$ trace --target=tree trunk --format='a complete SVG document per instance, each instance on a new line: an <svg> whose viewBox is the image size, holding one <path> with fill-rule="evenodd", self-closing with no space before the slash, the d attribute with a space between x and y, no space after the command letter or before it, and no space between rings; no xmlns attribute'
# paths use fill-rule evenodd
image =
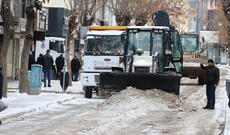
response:
<svg viewBox="0 0 230 135"><path fill-rule="evenodd" d="M13 16L11 10L11 1L7 0L2 0L1 11L0 13L3 20L4 33L3 37L3 41L1 42L0 43L0 65L3 69L2 68L3 78L3 97L7 97L7 88L8 84L7 73L7 58L8 50L10 43L10 41L12 36L13 22Z"/></svg>
<svg viewBox="0 0 230 135"><path fill-rule="evenodd" d="M7 89L8 85L7 70L7 58L8 50L11 38L11 36L6 34L4 36L3 44L0 48L0 66L2 67L3 81L3 97L7 97Z"/></svg>
<svg viewBox="0 0 230 135"><path fill-rule="evenodd" d="M28 77L28 66L29 56L29 52L31 40L31 37L30 39L27 35L24 42L24 43L21 59L20 75L19 85L19 89L20 93L28 93L30 89L30 87Z"/></svg>
<svg viewBox="0 0 230 135"><path fill-rule="evenodd" d="M71 67L70 52L70 44L72 37L71 39L71 35L69 31L67 37L67 41L66 56L67 68L69 75L69 86L72 86L72 72Z"/></svg>
<svg viewBox="0 0 230 135"><path fill-rule="evenodd" d="M30 46L32 42L33 38L32 39L33 25L35 17L35 12L33 8L34 7L27 7L27 17L26 30L26 34L23 49L21 59L20 76L19 85L19 89L20 93L28 93L30 88L28 77L28 68L29 54Z"/></svg>

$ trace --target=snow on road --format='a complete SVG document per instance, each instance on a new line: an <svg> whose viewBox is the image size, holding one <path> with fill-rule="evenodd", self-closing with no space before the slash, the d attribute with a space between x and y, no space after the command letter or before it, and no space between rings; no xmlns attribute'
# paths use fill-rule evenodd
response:
<svg viewBox="0 0 230 135"><path fill-rule="evenodd" d="M11 115L14 115L19 113L32 111L32 109L45 108L47 107L47 105L54 106L52 107L56 106L58 101L63 101L67 99L70 99L76 96L77 95L66 94L62 94L46 93L42 93L39 95L32 95L22 94L18 92L14 92L16 93L8 93L8 98L3 98L2 101L8 105L8 108L0 113L0 119L3 117L7 117Z"/></svg>
<svg viewBox="0 0 230 135"><path fill-rule="evenodd" d="M102 99L98 98L90 99L86 99L82 96L78 97L77 99L39 113L24 117L20 120L2 125L0 127L0 134L7 135L56 135L116 135L120 134L131 135L185 135L183 134L194 135L200 134L205 135L215 135L222 134L225 126L225 113L226 105L225 78L228 70L221 68L221 79L219 87L217 89L216 100L216 110L203 110L202 108L206 103L205 86L194 85L198 80L182 79L181 93L180 97L157 90L145 91L130 88L114 95L108 99Z"/></svg>

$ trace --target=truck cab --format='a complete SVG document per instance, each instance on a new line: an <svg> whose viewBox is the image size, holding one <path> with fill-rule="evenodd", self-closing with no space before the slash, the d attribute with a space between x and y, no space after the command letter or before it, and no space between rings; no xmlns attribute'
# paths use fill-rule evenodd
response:
<svg viewBox="0 0 230 135"><path fill-rule="evenodd" d="M181 41L184 53L184 65L182 71L182 76L185 77L192 79L197 79L198 77L198 84L201 85L205 84L206 77L206 72L200 68L200 63L206 63L207 61L207 57L206 49L201 47L201 45L199 41L199 34L187 33L180 35L181 39Z"/></svg>
<svg viewBox="0 0 230 135"><path fill-rule="evenodd" d="M127 62L125 63L126 67L125 68L127 72L139 72L156 73L158 72L163 73L170 65L170 63L174 65L176 73L177 72L181 72L182 60L181 62L182 56L182 50L181 45L179 45L177 41L179 37L177 32L178 31L171 31L169 27L153 26L134 26L136 27L130 26L132 27L127 27L127 41L125 50L126 60Z"/></svg>
<svg viewBox="0 0 230 135"><path fill-rule="evenodd" d="M190 55L192 54L194 58L199 56L196 56L199 54L200 48L199 39L199 35L197 34L190 34L184 33L186 34L182 34L180 35L183 51L185 56L186 55Z"/></svg>
<svg viewBox="0 0 230 135"><path fill-rule="evenodd" d="M91 26L86 34L84 51L83 58L83 67L81 77L81 83L82 83L86 98L91 98L92 96L92 92L95 91L98 93L99 77L100 73L105 72L112 72L112 67L115 68L120 69L123 67L121 63L123 52L124 54L124 44L121 39L121 35L124 31L126 27L121 27L117 26L117 27L95 26Z"/></svg>

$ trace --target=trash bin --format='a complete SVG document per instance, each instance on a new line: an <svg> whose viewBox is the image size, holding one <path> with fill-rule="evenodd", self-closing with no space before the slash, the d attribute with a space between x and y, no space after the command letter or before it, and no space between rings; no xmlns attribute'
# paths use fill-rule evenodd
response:
<svg viewBox="0 0 230 135"><path fill-rule="evenodd" d="M65 81L64 86L65 84L64 89L64 91L66 91L68 87L69 83L69 76L68 72L66 72L65 77ZM64 74L62 70L60 77L60 84L63 90L63 76Z"/></svg>
<svg viewBox="0 0 230 135"><path fill-rule="evenodd" d="M3 78L2 71L2 67L0 67L0 99L2 99L3 87Z"/></svg>
<svg viewBox="0 0 230 135"><path fill-rule="evenodd" d="M42 66L38 64L35 64L31 65L31 73L29 73L29 77L30 85L29 95L39 95L41 91L42 79Z"/></svg>
<svg viewBox="0 0 230 135"><path fill-rule="evenodd" d="M229 103L228 104L230 108L230 79L226 79L226 89L227 95L229 99Z"/></svg>

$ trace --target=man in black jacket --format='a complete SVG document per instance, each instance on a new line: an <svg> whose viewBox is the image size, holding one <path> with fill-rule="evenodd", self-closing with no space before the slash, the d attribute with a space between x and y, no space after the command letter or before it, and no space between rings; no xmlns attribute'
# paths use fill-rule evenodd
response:
<svg viewBox="0 0 230 135"><path fill-rule="evenodd" d="M57 72L56 77L59 78L61 70L63 70L65 60L63 56L63 54L60 55L60 56L56 58L55 62L56 64Z"/></svg>
<svg viewBox="0 0 230 135"><path fill-rule="evenodd" d="M219 69L214 65L214 61L211 59L209 59L208 62L208 66L203 66L203 64L201 64L201 68L205 70L206 70L206 89L207 101L207 105L202 109L209 109L213 110L215 107L215 92L216 88L218 85L220 77Z"/></svg>
<svg viewBox="0 0 230 135"><path fill-rule="evenodd" d="M80 61L78 60L77 56L74 56L74 57L71 62L72 77L73 82L74 81L77 81L78 80L79 72L79 71L81 67Z"/></svg>
<svg viewBox="0 0 230 135"><path fill-rule="evenodd" d="M51 87L51 73L54 61L53 60L52 56L50 54L50 50L47 50L46 56L45 54L43 57L43 65L44 79L44 87L46 87L46 78L48 78L48 87Z"/></svg>
<svg viewBox="0 0 230 135"><path fill-rule="evenodd" d="M37 59L37 64L42 65L43 65L43 55L41 53Z"/></svg>

